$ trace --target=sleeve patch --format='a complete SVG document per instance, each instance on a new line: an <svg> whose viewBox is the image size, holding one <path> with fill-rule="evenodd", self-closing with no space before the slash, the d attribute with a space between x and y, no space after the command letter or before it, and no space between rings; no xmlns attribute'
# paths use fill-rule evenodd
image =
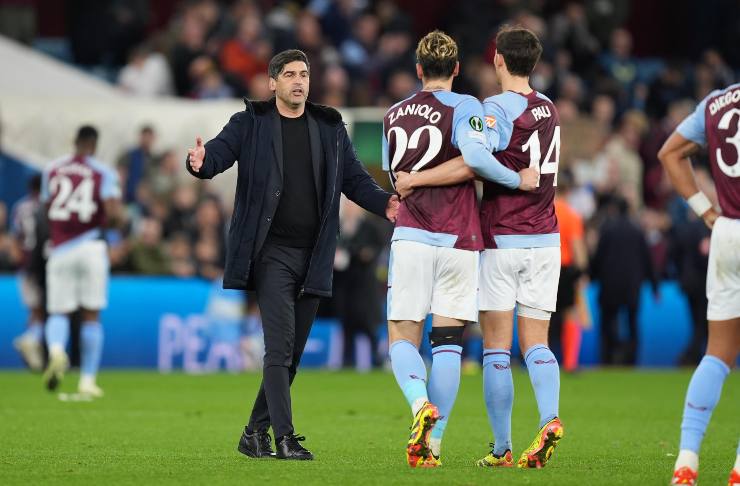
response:
<svg viewBox="0 0 740 486"><path fill-rule="evenodd" d="M487 128L492 129L496 126L496 120L495 116L489 115L485 115L485 120Z"/></svg>

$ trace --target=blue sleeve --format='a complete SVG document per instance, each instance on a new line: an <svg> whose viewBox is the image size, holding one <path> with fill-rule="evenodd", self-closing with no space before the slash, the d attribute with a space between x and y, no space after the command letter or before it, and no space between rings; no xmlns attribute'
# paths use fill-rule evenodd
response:
<svg viewBox="0 0 740 486"><path fill-rule="evenodd" d="M487 136L485 132L485 125L483 119L483 111L482 106L478 100L472 97L467 97L454 108L452 128L452 142L454 146L461 150L466 144L480 144L489 149Z"/></svg>
<svg viewBox="0 0 740 486"><path fill-rule="evenodd" d="M677 133L678 133L685 138L700 145L706 145L705 116L705 109L708 98L716 94L716 92L713 92L701 101L697 106L694 112L681 122L676 129Z"/></svg>
<svg viewBox="0 0 740 486"><path fill-rule="evenodd" d="M453 123L453 143L462 153L465 163L477 174L489 180L513 189L518 188L521 181L520 176L515 172L505 167L492 155L483 115L483 107L475 98L467 98L455 108Z"/></svg>
<svg viewBox="0 0 740 486"><path fill-rule="evenodd" d="M382 141L382 169L387 172L390 171L390 165L389 156L388 152L389 150L387 138L385 132L385 126L383 126Z"/></svg>
<svg viewBox="0 0 740 486"><path fill-rule="evenodd" d="M466 164L477 174L488 180L502 185L511 189L517 189L521 183L521 179L518 173L502 165L494 156L484 144L474 144L470 143L465 145L460 149Z"/></svg>
<svg viewBox="0 0 740 486"><path fill-rule="evenodd" d="M118 174L112 169L108 169L103 172L101 191L101 197L103 200L112 199L121 199L121 190L118 178Z"/></svg>
<svg viewBox="0 0 740 486"><path fill-rule="evenodd" d="M489 130L489 138L491 142L491 147L494 152L502 151L507 148L510 142L513 130L513 122L523 111L526 107L526 100L522 99L523 106L513 106L515 102L508 103L508 98L500 96L490 98L485 101L483 106L486 119L486 123ZM517 112L520 114L513 116ZM520 105L521 102L515 104Z"/></svg>

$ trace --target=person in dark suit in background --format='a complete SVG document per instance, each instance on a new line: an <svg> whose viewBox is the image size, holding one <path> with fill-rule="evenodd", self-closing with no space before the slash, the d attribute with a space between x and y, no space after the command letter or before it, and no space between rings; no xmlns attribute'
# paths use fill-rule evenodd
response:
<svg viewBox="0 0 740 486"><path fill-rule="evenodd" d="M262 317L265 346L263 378L249 421L239 441L238 450L249 457L269 457L274 455L268 430L272 426L279 459L313 460L313 455L299 443L306 438L294 434L290 390L321 296L331 296L332 271L338 233L340 195L344 194L365 209L382 217L394 220L399 206L398 197L382 190L366 171L358 159L339 112L332 108L308 102L310 67L305 54L298 50L286 50L274 56L269 65L269 84L276 97L264 102L246 101L246 110L235 114L216 137L204 145L201 138L197 137L195 147L188 150L187 170L196 177L208 180L239 162L234 210L229 231L223 287L255 290Z"/></svg>
<svg viewBox="0 0 740 486"><path fill-rule="evenodd" d="M634 365L637 357L638 341L637 311L639 307L640 291L643 281L650 280L654 294L658 297L658 284L645 235L641 229L629 216L627 202L620 198L609 203L609 216L600 229L597 249L591 263L591 275L593 281L600 283L599 303L601 311L601 346L602 364L607 365L617 364L626 365ZM621 309L627 309L629 336L624 343L620 339L618 314Z"/></svg>

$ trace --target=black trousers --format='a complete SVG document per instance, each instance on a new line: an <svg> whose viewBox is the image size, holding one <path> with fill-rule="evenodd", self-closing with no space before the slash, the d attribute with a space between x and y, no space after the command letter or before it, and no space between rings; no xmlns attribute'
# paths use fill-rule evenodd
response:
<svg viewBox="0 0 740 486"><path fill-rule="evenodd" d="M601 353L603 365L635 365L637 359L638 337L637 313L639 305L639 294L626 297L626 302L600 301L601 313ZM628 319L628 329L629 335L626 342L622 342L619 335L619 312L622 308L626 308Z"/></svg>
<svg viewBox="0 0 740 486"><path fill-rule="evenodd" d="M293 248L267 242L254 265L253 274L258 304L261 312L265 346L263 377L247 428L249 432L266 431L271 425L276 438L293 433L290 387L294 379L319 303L319 296L298 296L300 287L305 278L311 252L311 248Z"/></svg>

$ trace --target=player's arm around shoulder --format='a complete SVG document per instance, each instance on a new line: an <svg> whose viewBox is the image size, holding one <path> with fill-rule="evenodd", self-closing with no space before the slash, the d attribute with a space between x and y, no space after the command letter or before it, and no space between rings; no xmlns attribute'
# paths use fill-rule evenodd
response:
<svg viewBox="0 0 740 486"><path fill-rule="evenodd" d="M200 179L209 179L231 167L241 156L242 142L244 138L245 130L249 129L248 124L252 123L252 114L246 110L234 114L216 137L204 144L201 137L196 137L195 146L187 151L186 166L189 173Z"/></svg>

